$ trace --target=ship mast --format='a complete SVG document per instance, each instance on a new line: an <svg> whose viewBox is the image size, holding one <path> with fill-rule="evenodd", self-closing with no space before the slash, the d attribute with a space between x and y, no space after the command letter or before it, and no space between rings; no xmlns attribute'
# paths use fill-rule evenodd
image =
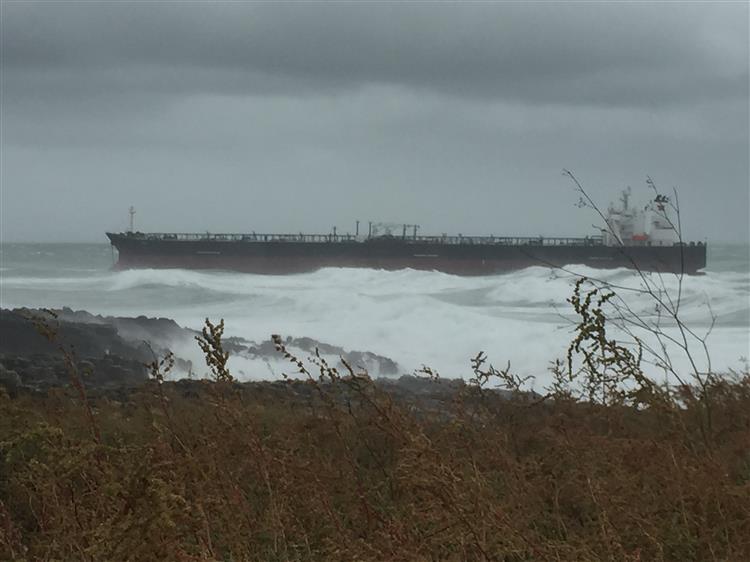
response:
<svg viewBox="0 0 750 562"><path fill-rule="evenodd" d="M415 240L417 236L417 232L420 227L420 225L414 224L404 224L403 227L403 238L406 238L406 233L407 229L412 229L412 235Z"/></svg>
<svg viewBox="0 0 750 562"><path fill-rule="evenodd" d="M129 212L130 217L129 222L129 231L127 231L131 233L134 232L134 216L136 212L134 207L130 205Z"/></svg>
<svg viewBox="0 0 750 562"><path fill-rule="evenodd" d="M623 190L621 196L622 207L623 211L628 211L629 207L629 201L631 194L632 191L630 186L628 186L627 189Z"/></svg>

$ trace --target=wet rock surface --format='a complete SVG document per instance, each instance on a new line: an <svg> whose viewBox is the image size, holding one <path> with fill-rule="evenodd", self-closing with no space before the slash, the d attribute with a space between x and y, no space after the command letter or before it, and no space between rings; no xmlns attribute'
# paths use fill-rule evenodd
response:
<svg viewBox="0 0 750 562"><path fill-rule="evenodd" d="M179 326L175 321L167 318L149 318L142 316L134 318L101 316L65 308L52 311L28 309L0 310L0 383L11 395L25 390L38 392L70 384L77 374L88 389L137 386L148 379L148 364L176 347L196 346L195 338L200 332ZM310 356L319 353L333 359L330 365L341 367L340 357L358 370L363 369L381 376L390 376L399 374L399 366L390 359L370 352L350 351L306 337L297 338L287 337L285 344ZM270 339L259 343L235 337L224 339L224 348L232 355L261 360L279 360L281 356ZM193 365L189 359L175 355L175 365L184 372L193 372Z"/></svg>

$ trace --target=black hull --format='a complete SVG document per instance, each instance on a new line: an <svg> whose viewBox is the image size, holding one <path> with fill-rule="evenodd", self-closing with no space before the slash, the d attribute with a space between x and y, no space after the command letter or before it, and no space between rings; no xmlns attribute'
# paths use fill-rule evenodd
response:
<svg viewBox="0 0 750 562"><path fill-rule="evenodd" d="M330 242L183 240L151 239L146 236L107 233L119 253L117 268L170 268L230 270L253 273L270 274L304 273L327 267L347 267L395 270L402 269L433 270L460 275L490 275L535 266L560 267L577 264L606 269L622 267L654 272L695 274L706 265L706 245L644 246L614 247L602 245L549 245L537 244L513 245L424 243L397 238Z"/></svg>

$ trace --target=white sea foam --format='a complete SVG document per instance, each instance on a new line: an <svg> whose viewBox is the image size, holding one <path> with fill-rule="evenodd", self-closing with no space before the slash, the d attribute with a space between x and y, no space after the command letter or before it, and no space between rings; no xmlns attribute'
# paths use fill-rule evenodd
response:
<svg viewBox="0 0 750 562"><path fill-rule="evenodd" d="M273 333L295 336L307 336L352 350L371 351L395 359L406 373L426 363L446 376L468 376L470 358L484 350L497 365L510 361L516 373L544 375L550 360L564 356L570 337L571 306L565 300L570 297L576 276L535 266L521 271L486 277L460 277L441 273L405 270L395 272L361 269L325 269L310 274L274 276L179 270L137 270L95 273L78 277L3 276L2 306L69 306L101 314L166 316L185 326L199 329L205 317L226 319L226 333L254 340L265 340ZM748 324L750 317L750 277L747 273L715 272L682 279L666 276L662 282L670 295L682 294L682 317L700 331L710 327L712 313L719 318L709 341L714 368L739 367L739 357L748 355ZM604 271L574 266L574 273L612 282L636 312L645 316L653 313L654 299L637 293L643 282L635 273L625 270ZM280 373L282 366L245 363L236 365L250 377L265 377Z"/></svg>
<svg viewBox="0 0 750 562"><path fill-rule="evenodd" d="M22 276L16 276L4 275L0 280L4 289L8 290L33 288L37 290L57 290L69 287L73 289L78 290L85 288L91 288L100 289L109 274L100 274L89 277L80 276L70 277L35 277L26 275Z"/></svg>

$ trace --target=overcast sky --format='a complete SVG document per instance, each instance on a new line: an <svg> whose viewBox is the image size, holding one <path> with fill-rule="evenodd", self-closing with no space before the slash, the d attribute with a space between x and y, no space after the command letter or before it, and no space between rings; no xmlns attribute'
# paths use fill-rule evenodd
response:
<svg viewBox="0 0 750 562"><path fill-rule="evenodd" d="M748 2L722 3L295 3L14 2L2 0L1 201L3 241L105 241L104 230L125 230L129 205L137 207L136 226L144 231L281 232L354 230L354 220L420 223L423 233L519 235L589 234L595 217L574 205L578 199L561 170L569 167L604 207L626 185L645 203L647 174L665 191L678 187L686 238L742 242L749 238Z"/></svg>

